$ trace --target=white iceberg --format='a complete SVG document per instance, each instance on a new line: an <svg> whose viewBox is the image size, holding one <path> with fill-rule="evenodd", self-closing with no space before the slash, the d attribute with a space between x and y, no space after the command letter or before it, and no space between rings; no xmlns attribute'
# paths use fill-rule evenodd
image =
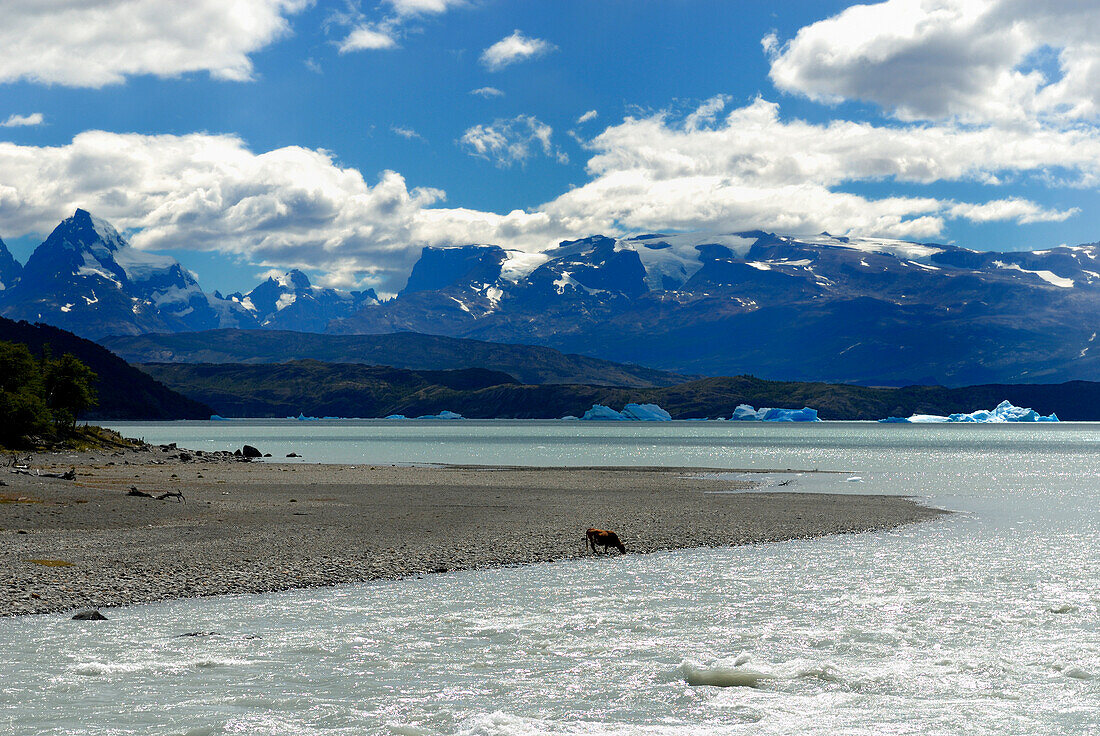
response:
<svg viewBox="0 0 1100 736"><path fill-rule="evenodd" d="M1040 415L1035 409L1018 407L1006 400L1000 403L994 410L979 410L969 413L958 413L947 416L916 414L907 418L891 417L879 421L883 423L1016 423L1041 422L1059 422L1056 414L1052 413L1048 416Z"/></svg>
<svg viewBox="0 0 1100 736"><path fill-rule="evenodd" d="M627 403L621 413L607 406L599 404L594 404L591 409L587 410L581 418L582 420L611 421L671 421L671 415L656 404L645 404Z"/></svg>
<svg viewBox="0 0 1100 736"><path fill-rule="evenodd" d="M463 419L462 415L451 411L445 410L435 415L424 415L416 417L416 419L433 419L446 420Z"/></svg>
<svg viewBox="0 0 1100 736"><path fill-rule="evenodd" d="M800 409L769 408L763 407L758 410L747 404L742 404L737 406L731 419L738 421L798 422L820 422L817 410L807 407Z"/></svg>
<svg viewBox="0 0 1100 736"><path fill-rule="evenodd" d="M627 403L622 412L623 417L630 420L641 421L671 421L671 415L659 406L655 404L645 404Z"/></svg>

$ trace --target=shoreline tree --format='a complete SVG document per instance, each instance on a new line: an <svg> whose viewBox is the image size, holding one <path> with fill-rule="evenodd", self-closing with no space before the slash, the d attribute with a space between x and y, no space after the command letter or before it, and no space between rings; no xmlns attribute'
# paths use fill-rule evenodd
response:
<svg viewBox="0 0 1100 736"><path fill-rule="evenodd" d="M36 360L26 345L0 341L0 444L10 447L26 444L36 437L54 440L64 439L72 435L79 415L97 404L95 384L99 377L70 353L55 359L47 347L40 358Z"/></svg>

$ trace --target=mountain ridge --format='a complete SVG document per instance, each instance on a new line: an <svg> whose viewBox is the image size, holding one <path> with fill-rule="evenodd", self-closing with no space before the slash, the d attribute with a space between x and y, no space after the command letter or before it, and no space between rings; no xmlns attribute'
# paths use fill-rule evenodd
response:
<svg viewBox="0 0 1100 736"><path fill-rule="evenodd" d="M618 239L599 235L564 242L535 254L492 245L425 246L403 290L384 301L371 291L349 292L311 286L305 274L294 270L266 280L247 294L207 294L176 260L134 249L109 224L80 209L46 239L19 274L0 254L0 314L59 325L89 337L186 332L222 328L316 331L342 335L412 332L495 343L537 345L573 354L689 375L761 374L780 379L899 385L917 382L950 385L1090 379L1100 374L1100 358L1094 348L1100 328L1100 246L1093 244L1014 252L980 252L953 245L822 234L796 237L753 231L714 235L651 233Z"/></svg>

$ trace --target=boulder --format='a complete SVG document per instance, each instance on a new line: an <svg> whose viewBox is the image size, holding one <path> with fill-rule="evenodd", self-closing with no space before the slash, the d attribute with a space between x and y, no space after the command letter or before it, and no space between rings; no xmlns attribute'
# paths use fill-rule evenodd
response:
<svg viewBox="0 0 1100 736"><path fill-rule="evenodd" d="M88 609L79 612L72 616L70 620L89 621L93 621L108 620L106 616L105 616L97 610L93 609Z"/></svg>
<svg viewBox="0 0 1100 736"><path fill-rule="evenodd" d="M242 448L241 453L243 457L254 458L259 458L264 455L256 448L250 445L245 444Z"/></svg>

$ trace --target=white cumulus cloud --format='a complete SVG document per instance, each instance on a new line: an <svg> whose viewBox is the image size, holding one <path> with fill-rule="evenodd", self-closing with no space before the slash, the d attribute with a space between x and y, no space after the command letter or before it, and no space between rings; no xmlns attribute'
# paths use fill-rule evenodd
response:
<svg viewBox="0 0 1100 736"><path fill-rule="evenodd" d="M98 87L121 82L128 76L149 74L164 77L205 70L218 79L248 80L253 70L250 55L289 33L289 17L310 4L310 0L191 0L171 5L170 11L162 0L6 0L0 4L0 82L28 81L79 87Z"/></svg>
<svg viewBox="0 0 1100 736"><path fill-rule="evenodd" d="M447 12L450 8L466 5L465 0L385 0L398 15L405 16L441 14Z"/></svg>
<svg viewBox="0 0 1100 736"><path fill-rule="evenodd" d="M391 131L398 136L411 140L414 140L427 141L423 136L413 129L408 127L394 125L396 126L391 126Z"/></svg>
<svg viewBox="0 0 1100 736"><path fill-rule="evenodd" d="M925 240L940 237L949 220L1027 222L1061 221L1074 215L1075 209L1045 206L1018 196L1007 183L1027 179L1035 186L1094 185L1100 180L1100 135L1086 126L1062 130L998 129L960 125L877 125L845 121L814 123L782 117L777 105L761 99L733 109L719 96L683 116L661 113L626 119L588 141L587 181L538 207L503 214L446 206L442 190L409 186L400 174L388 170L367 180L360 171L339 164L330 152L291 146L257 153L233 135L147 135L87 131L65 145L42 147L0 142L0 236L44 234L77 207L84 207L124 228L138 247L208 250L235 254L263 268L306 268L324 274L325 283L370 285L390 294L399 289L423 246L487 243L538 251L569 237L672 229L723 232L758 228L789 234L828 232ZM469 128L461 143L472 153L503 165L557 154L550 126L529 115ZM995 195L964 203L921 193L923 185L970 181ZM852 194L846 184L905 182L911 196Z"/></svg>
<svg viewBox="0 0 1100 736"><path fill-rule="evenodd" d="M389 28L374 28L367 26L361 26L353 29L339 45L340 54L365 50L382 50L396 48L398 44Z"/></svg>
<svg viewBox="0 0 1100 736"><path fill-rule="evenodd" d="M389 13L374 13L373 19L361 11L359 3L349 0L346 11L337 11L330 16L330 21L351 28L350 32L338 45L340 53L370 50L382 50L393 49L399 46L398 38L406 34L408 25L423 17L443 14L455 7L466 6L466 0L384 0L380 8L389 8Z"/></svg>
<svg viewBox="0 0 1100 736"><path fill-rule="evenodd" d="M939 237L948 218L1005 219L1023 223L1068 218L1073 210L1048 210L1021 199L982 208L929 196L861 196L839 191L847 183L892 181L917 184L957 181L990 183L1013 177L1039 176L1050 170L1068 171L1075 184L1095 183L1100 175L1100 136L1085 130L1047 131L978 129L962 126L883 126L845 121L821 124L781 119L777 105L762 99L719 116L725 102L721 97L706 101L680 121L662 113L613 125L590 141L589 181L541 208L573 232L610 232L676 228L688 230L735 230L759 228L788 233L831 232L918 238Z"/></svg>
<svg viewBox="0 0 1100 736"><path fill-rule="evenodd" d="M484 50L480 58L482 64L491 71L497 71L515 63L538 57L555 50L556 46L544 40L525 36L518 28L510 35L493 44Z"/></svg>
<svg viewBox="0 0 1100 736"><path fill-rule="evenodd" d="M33 113L28 115L11 114L7 119L0 123L0 127L22 127L43 125L45 116L41 113Z"/></svg>
<svg viewBox="0 0 1100 736"><path fill-rule="evenodd" d="M423 246L505 241L527 248L543 247L560 235L543 214L517 211L505 215L441 206L445 193L433 188L409 188L401 174L383 171L372 185L357 170L339 166L328 152L291 146L255 154L237 137L202 134L149 136L88 130L61 147L39 147L0 143L0 232L5 235L46 233L77 207L83 207L129 231L134 246L151 249L178 248L238 254L259 265L276 268L310 268L325 272L329 283L373 285L391 293L399 289Z"/></svg>
<svg viewBox="0 0 1100 736"><path fill-rule="evenodd" d="M479 96L484 98L501 97L505 95L503 91L494 87L482 87L470 91L471 95Z"/></svg>
<svg viewBox="0 0 1100 736"><path fill-rule="evenodd" d="M553 131L550 126L529 115L520 115L511 119L499 119L490 124L475 125L465 131L460 141L470 154L493 162L500 167L508 167L517 163L522 164L539 152L546 156L552 157L563 163L569 162L567 156L553 145L552 139Z"/></svg>
<svg viewBox="0 0 1100 736"><path fill-rule="evenodd" d="M1095 119L1100 113L1100 16L1095 3L1072 0L891 0L865 5L855 5L834 16L800 29L793 39L782 45L773 33L763 39L764 50L772 55L771 77L778 88L822 101L856 99L872 102L903 119L943 119L953 117L974 122Z"/></svg>
<svg viewBox="0 0 1100 736"><path fill-rule="evenodd" d="M576 120L577 124L582 124L588 122L597 118L599 113L595 110L589 110L580 116Z"/></svg>

